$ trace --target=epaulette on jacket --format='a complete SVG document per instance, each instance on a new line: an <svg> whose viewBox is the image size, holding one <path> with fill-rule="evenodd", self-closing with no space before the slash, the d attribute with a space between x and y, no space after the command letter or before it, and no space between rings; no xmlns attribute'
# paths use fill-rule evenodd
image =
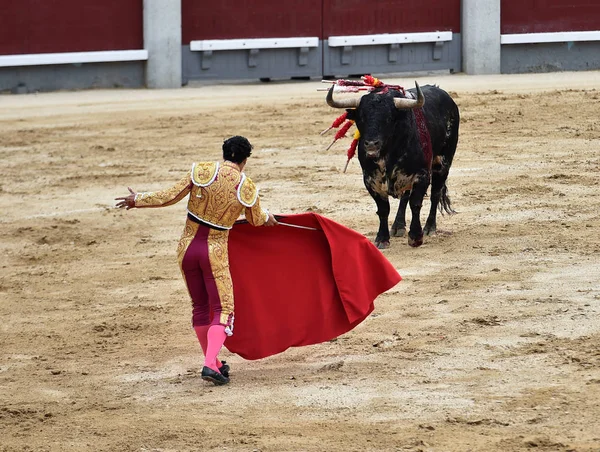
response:
<svg viewBox="0 0 600 452"><path fill-rule="evenodd" d="M197 186L204 187L208 186L214 182L217 176L219 168L219 162L201 162L199 163L194 163L192 167L192 172L191 177L193 184Z"/></svg>
<svg viewBox="0 0 600 452"><path fill-rule="evenodd" d="M251 207L257 202L259 192L257 188L250 178L246 177L242 172L242 178L239 184L237 192L237 196L242 205L246 207Z"/></svg>

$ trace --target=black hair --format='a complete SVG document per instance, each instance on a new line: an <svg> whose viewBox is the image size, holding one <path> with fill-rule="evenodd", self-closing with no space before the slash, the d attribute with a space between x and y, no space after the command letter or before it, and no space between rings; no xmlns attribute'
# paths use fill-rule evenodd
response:
<svg viewBox="0 0 600 452"><path fill-rule="evenodd" d="M222 148L223 150L223 159L236 163L241 163L250 156L252 151L253 147L250 143L245 137L239 136L234 136L224 141Z"/></svg>

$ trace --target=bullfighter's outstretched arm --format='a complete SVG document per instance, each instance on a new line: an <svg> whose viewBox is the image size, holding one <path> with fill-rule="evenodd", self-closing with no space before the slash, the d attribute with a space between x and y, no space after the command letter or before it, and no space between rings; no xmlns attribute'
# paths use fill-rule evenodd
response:
<svg viewBox="0 0 600 452"><path fill-rule="evenodd" d="M155 192L147 192L137 193L128 187L130 194L125 197L114 198L118 201L116 206L120 208L125 208L128 210L132 208L155 207L165 207L176 203L182 199L190 192L192 184L191 179L191 172L188 172L177 184L167 189Z"/></svg>
<svg viewBox="0 0 600 452"><path fill-rule="evenodd" d="M135 206L137 208L150 207L164 207L175 204L189 194L192 184L190 172L173 186L164 190L153 192L147 192L137 193L134 198Z"/></svg>

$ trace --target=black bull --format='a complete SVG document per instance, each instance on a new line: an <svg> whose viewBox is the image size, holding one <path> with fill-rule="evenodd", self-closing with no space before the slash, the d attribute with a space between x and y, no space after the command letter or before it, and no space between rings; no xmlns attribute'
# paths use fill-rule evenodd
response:
<svg viewBox="0 0 600 452"><path fill-rule="evenodd" d="M430 235L436 232L436 215L438 207L441 212L453 213L447 190L446 182L458 142L459 120L458 107L448 93L436 86L426 85L421 89L417 83L416 88L408 90L415 98L408 98L398 91L391 89L377 89L357 99L333 100L333 86L327 94L327 102L331 107L347 109L349 120L354 120L360 134L358 146L358 158L362 169L365 186L376 203L380 224L375 243L378 248L389 248L390 233L388 222L390 207L388 196L400 199L399 208L392 226L392 236L402 236L406 233L405 206L410 205L412 217L408 234L408 244L416 248L423 243L423 233ZM418 127L413 109L422 108L425 121L431 140L433 155L431 163L426 157L420 141ZM424 197L431 183L431 208L423 230L421 226L420 213Z"/></svg>

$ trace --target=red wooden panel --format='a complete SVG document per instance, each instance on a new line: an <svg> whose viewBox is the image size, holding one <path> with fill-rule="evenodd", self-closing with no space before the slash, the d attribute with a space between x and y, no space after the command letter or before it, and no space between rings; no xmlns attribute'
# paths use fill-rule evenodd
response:
<svg viewBox="0 0 600 452"><path fill-rule="evenodd" d="M96 1L78 0L2 0L0 14L2 18L0 26L0 54L19 54L114 50L131 50L143 48L143 0L101 0Z"/></svg>
<svg viewBox="0 0 600 452"><path fill-rule="evenodd" d="M218 1L196 0L182 0L182 41L184 45L189 44L191 40L257 38L298 37L321 36L321 10L322 0L226 0Z"/></svg>
<svg viewBox="0 0 600 452"><path fill-rule="evenodd" d="M589 31L600 30L600 1L596 0L501 0L501 32L504 34L550 32L573 31Z"/></svg>
<svg viewBox="0 0 600 452"><path fill-rule="evenodd" d="M325 39L331 36L346 35L356 35L390 33L405 33L435 31L447 31L460 32L460 0L377 0L373 1L355 0L323 0L323 35Z"/></svg>

